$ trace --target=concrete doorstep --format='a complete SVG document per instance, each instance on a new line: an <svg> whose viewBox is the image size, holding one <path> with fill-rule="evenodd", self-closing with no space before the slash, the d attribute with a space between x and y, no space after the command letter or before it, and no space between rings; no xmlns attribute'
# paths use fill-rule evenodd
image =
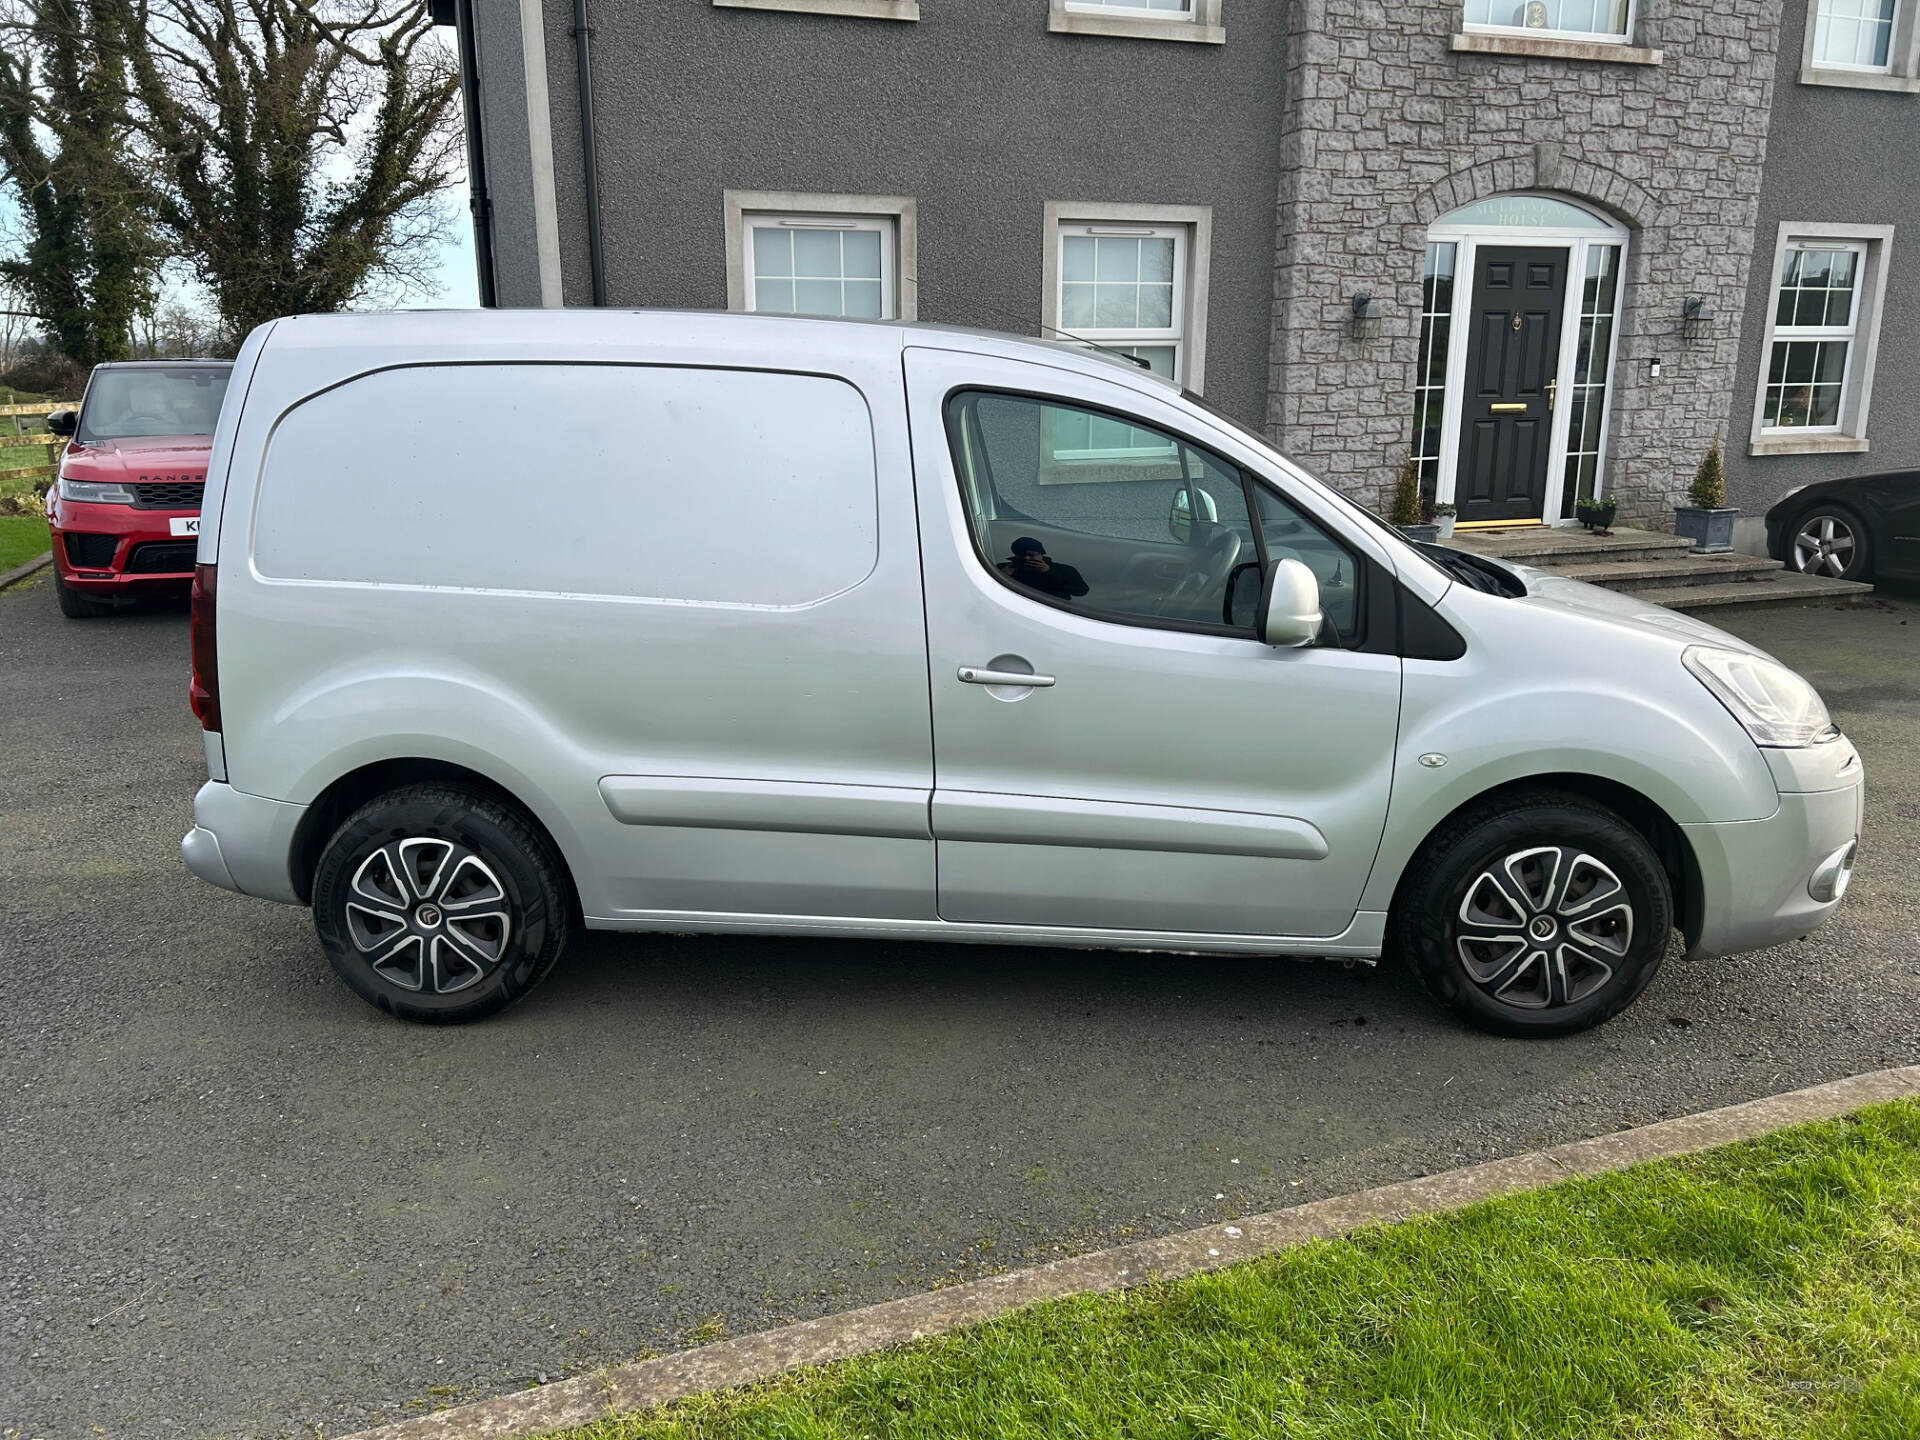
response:
<svg viewBox="0 0 1920 1440"><path fill-rule="evenodd" d="M799 1366L824 1364L946 1333L1042 1300L1111 1291L1202 1272L1382 1223L1452 1211L1476 1202L1756 1137L1790 1126L1830 1118L1873 1104L1920 1094L1920 1065L1884 1070L1733 1106L1055 1262L605 1370L365 1431L346 1440L504 1440L657 1406L701 1392L745 1385Z"/></svg>

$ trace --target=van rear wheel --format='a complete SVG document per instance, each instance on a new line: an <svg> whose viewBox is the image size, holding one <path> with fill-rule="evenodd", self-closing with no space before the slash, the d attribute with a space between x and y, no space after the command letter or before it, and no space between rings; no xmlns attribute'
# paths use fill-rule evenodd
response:
<svg viewBox="0 0 1920 1440"><path fill-rule="evenodd" d="M544 833L518 808L482 792L440 783L398 788L362 806L339 826L319 857L313 890L313 910L319 939L337 973L360 997L400 1018L427 1023L459 1023L489 1016L523 996L553 969L571 936L573 906L562 863Z"/></svg>
<svg viewBox="0 0 1920 1440"><path fill-rule="evenodd" d="M1504 1035L1545 1037L1575 1033L1602 1024L1630 1004L1649 984L1665 956L1674 907L1666 871L1644 837L1613 812L1577 796L1541 790L1497 798L1457 816L1431 837L1406 874L1392 922L1396 946L1427 991L1477 1028Z"/></svg>

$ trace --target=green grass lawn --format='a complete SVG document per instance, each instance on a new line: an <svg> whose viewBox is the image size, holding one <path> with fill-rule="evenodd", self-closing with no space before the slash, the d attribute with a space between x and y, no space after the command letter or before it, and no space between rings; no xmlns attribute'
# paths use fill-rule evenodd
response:
<svg viewBox="0 0 1920 1440"><path fill-rule="evenodd" d="M30 515L0 515L0 573L9 570L49 549L49 533L47 521L43 517Z"/></svg>
<svg viewBox="0 0 1920 1440"><path fill-rule="evenodd" d="M1913 1440L1920 1435L1920 1103L1902 1102L1752 1142L1322 1243L1215 1273L1121 1294L1047 1303L950 1337L568 1432L569 1440L637 1440L641 1437L868 1437L1052 1436L1320 1440L1481 1440L1486 1437L1730 1440Z"/></svg>

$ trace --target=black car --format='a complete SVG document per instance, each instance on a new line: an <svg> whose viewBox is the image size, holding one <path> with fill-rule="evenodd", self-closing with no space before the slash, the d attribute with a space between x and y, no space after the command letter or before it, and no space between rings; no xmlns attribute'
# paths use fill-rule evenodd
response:
<svg viewBox="0 0 1920 1440"><path fill-rule="evenodd" d="M1812 483L1789 491L1766 513L1768 552L1791 570L1827 578L1866 581L1881 579L1920 579L1920 470L1905 470Z"/></svg>

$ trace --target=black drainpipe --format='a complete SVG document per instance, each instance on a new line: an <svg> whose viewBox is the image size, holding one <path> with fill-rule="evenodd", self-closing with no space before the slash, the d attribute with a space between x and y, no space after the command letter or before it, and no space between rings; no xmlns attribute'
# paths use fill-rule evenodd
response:
<svg viewBox="0 0 1920 1440"><path fill-rule="evenodd" d="M487 309L498 305L491 231L491 203L488 193L479 100L479 70L471 0L454 0L452 19L456 32L470 184L470 207L474 229L479 304Z"/></svg>
<svg viewBox="0 0 1920 1440"><path fill-rule="evenodd" d="M582 144L592 300L593 306L604 307L607 302L593 110L593 92L590 63L590 40L592 32L588 22L587 0L574 0L574 23L572 33L576 43L577 85Z"/></svg>

